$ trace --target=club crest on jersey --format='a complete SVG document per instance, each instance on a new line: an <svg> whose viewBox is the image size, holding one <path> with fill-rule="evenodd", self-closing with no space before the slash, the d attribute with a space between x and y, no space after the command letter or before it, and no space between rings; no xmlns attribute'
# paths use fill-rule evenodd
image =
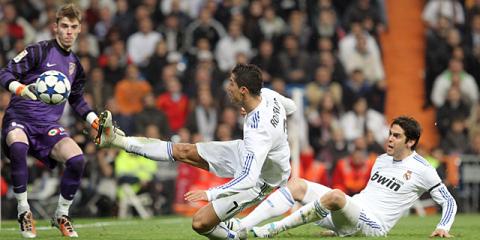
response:
<svg viewBox="0 0 480 240"><path fill-rule="evenodd" d="M411 174L413 173L409 170L407 170L407 171L403 176L404 179L406 180L410 180L411 178Z"/></svg>
<svg viewBox="0 0 480 240"><path fill-rule="evenodd" d="M76 69L76 64L72 62L70 62L69 65L69 75L72 76Z"/></svg>

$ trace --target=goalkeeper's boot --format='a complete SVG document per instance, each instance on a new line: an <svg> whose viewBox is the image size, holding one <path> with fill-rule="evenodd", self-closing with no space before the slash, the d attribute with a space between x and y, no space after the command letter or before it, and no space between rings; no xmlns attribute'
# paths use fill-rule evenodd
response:
<svg viewBox="0 0 480 240"><path fill-rule="evenodd" d="M99 124L98 131L97 135L95 139L95 142L97 146L102 147L110 146L117 136L117 134L122 136L126 136L124 132L118 128L114 126L112 119L112 115L110 111L106 110L106 111L102 112L99 117Z"/></svg>
<svg viewBox="0 0 480 240"><path fill-rule="evenodd" d="M275 222L271 222L273 223L270 223L260 227L254 227L253 226L252 231L255 237L262 238L271 238L275 236L282 231L281 230L281 229L277 227Z"/></svg>
<svg viewBox="0 0 480 240"><path fill-rule="evenodd" d="M31 211L25 211L19 215L18 220L20 227L21 234L23 238L35 238L36 236L35 222L33 218L33 215Z"/></svg>
<svg viewBox="0 0 480 240"><path fill-rule="evenodd" d="M66 215L63 215L59 217L53 217L51 220L51 225L59 229L62 235L66 237L76 238L78 235L73 226L73 222L70 217Z"/></svg>

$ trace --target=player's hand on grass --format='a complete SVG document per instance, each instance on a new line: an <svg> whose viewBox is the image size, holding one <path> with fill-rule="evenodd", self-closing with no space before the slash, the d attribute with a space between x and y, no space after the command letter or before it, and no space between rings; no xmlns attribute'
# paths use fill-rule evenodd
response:
<svg viewBox="0 0 480 240"><path fill-rule="evenodd" d="M447 230L441 229L435 229L437 230L433 231L431 235L429 236L432 237L449 238L453 237L453 235L450 235Z"/></svg>
<svg viewBox="0 0 480 240"><path fill-rule="evenodd" d="M208 201L208 197L206 191L204 190L193 190L195 191L190 191L185 194L184 196L185 200L192 202L201 201Z"/></svg>

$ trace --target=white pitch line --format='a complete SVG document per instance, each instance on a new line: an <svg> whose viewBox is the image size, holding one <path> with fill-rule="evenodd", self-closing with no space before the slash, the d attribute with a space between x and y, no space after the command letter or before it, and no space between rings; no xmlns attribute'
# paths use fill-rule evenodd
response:
<svg viewBox="0 0 480 240"><path fill-rule="evenodd" d="M83 224L74 224L75 229L76 228L96 228L110 226L128 225L135 224L139 224L142 222L140 221L112 221L110 222L102 222ZM155 220L155 222L161 224L170 223L174 224L182 222L180 219L164 219L160 220ZM46 226L40 226L36 227L36 230L50 230L54 227ZM0 226L0 230L5 231L17 231L20 229L16 228L1 228Z"/></svg>

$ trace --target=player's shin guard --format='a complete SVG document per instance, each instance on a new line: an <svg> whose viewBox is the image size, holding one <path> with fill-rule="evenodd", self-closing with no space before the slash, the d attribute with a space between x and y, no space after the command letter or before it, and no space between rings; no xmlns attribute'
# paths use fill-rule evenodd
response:
<svg viewBox="0 0 480 240"><path fill-rule="evenodd" d="M134 153L138 155L143 156L156 161L174 161L173 154L173 142L163 141L158 139L141 137L125 137L126 140L125 149L127 152Z"/></svg>
<svg viewBox="0 0 480 240"><path fill-rule="evenodd" d="M25 143L21 142L15 142L9 146L9 153L10 153L9 157L11 161L11 175L13 183L13 191L16 193L21 193L26 192L27 183L28 179L28 174L27 161L26 159L29 146Z"/></svg>
<svg viewBox="0 0 480 240"><path fill-rule="evenodd" d="M68 210L70 206L76 192L80 184L81 179L85 165L83 155L78 155L73 157L66 161L66 165L64 173L61 179L60 188L61 194L57 210L56 215L68 215Z"/></svg>
<svg viewBox="0 0 480 240"><path fill-rule="evenodd" d="M26 159L29 146L25 143L21 142L15 142L9 146L9 156L11 163L11 175L13 184L13 188L14 194L17 200L17 211L19 215L25 212L30 210L27 198L27 191L28 174L27 161Z"/></svg>
<svg viewBox="0 0 480 240"><path fill-rule="evenodd" d="M273 193L265 200L260 204L247 216L241 220L241 225L248 230L265 220L282 215L293 207L294 203L293 197L287 187L282 187Z"/></svg>
<svg viewBox="0 0 480 240"><path fill-rule="evenodd" d="M278 232L284 231L302 225L322 219L328 215L331 212L325 208L321 204L319 199L307 204L280 221L276 222L275 227Z"/></svg>
<svg viewBox="0 0 480 240"><path fill-rule="evenodd" d="M229 230L225 224L225 223L222 222L210 230L204 233L199 233L209 238L210 239L222 240L227 239L227 240L234 239L240 239L237 233L231 230Z"/></svg>

